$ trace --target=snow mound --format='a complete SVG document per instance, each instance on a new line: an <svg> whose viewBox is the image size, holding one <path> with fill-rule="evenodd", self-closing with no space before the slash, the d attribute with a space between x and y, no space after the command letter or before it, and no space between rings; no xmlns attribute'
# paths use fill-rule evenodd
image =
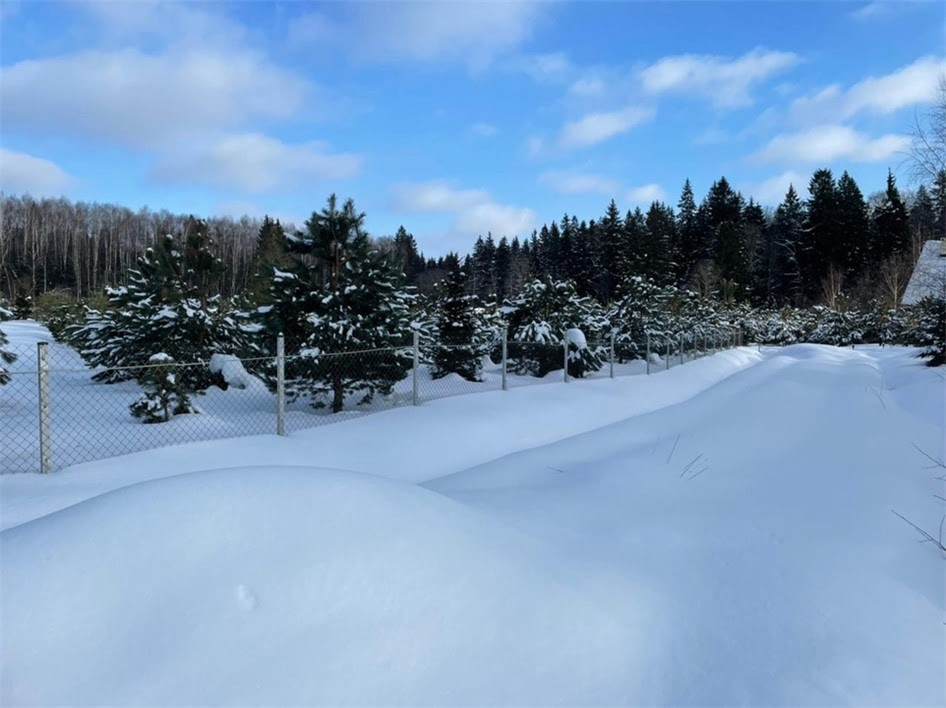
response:
<svg viewBox="0 0 946 708"><path fill-rule="evenodd" d="M215 353L211 357L209 364L210 371L214 374L220 374L223 379L229 386L239 389L245 389L252 385L253 377L246 370L241 360L233 355Z"/></svg>
<svg viewBox="0 0 946 708"><path fill-rule="evenodd" d="M260 467L199 472L128 486L2 533L3 578L0 703L5 705L418 704L541 704L593 702L633 692L639 629L597 601L538 545L482 515L428 490L367 475L305 467Z"/></svg>
<svg viewBox="0 0 946 708"><path fill-rule="evenodd" d="M580 329L572 328L565 331L565 338L568 343L573 345L579 349L587 349L588 345L584 334Z"/></svg>

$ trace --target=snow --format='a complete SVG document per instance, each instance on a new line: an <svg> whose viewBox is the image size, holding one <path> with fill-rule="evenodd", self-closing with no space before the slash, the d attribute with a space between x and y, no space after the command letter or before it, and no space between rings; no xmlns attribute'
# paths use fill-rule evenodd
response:
<svg viewBox="0 0 946 708"><path fill-rule="evenodd" d="M890 510L936 534L944 486L918 448L942 460L946 433L943 371L924 367L907 348L799 346L728 351L655 375L543 385L437 400L282 437L262 436L169 447L77 466L53 475L0 476L2 618L0 703L92 705L512 704L671 705L942 705L946 700L943 676L944 557Z"/></svg>
<svg viewBox="0 0 946 708"><path fill-rule="evenodd" d="M575 328L571 328L565 331L565 340L571 344L575 345L579 349L587 349L588 347L584 333L579 329Z"/></svg>
<svg viewBox="0 0 946 708"><path fill-rule="evenodd" d="M233 355L215 353L210 357L209 368L212 373L221 375L226 383L230 386L241 390L253 386L262 385L259 381L246 370L241 360Z"/></svg>
<svg viewBox="0 0 946 708"><path fill-rule="evenodd" d="M915 304L925 297L946 298L946 241L928 240L924 244L919 258L903 295L902 302L905 305Z"/></svg>

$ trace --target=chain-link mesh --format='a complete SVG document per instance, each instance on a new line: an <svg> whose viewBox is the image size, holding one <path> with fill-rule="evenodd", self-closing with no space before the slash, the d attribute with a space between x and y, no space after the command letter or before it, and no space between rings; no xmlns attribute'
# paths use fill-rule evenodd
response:
<svg viewBox="0 0 946 708"><path fill-rule="evenodd" d="M284 343L284 429L287 433L446 397L564 381L566 366L569 380L593 379L655 373L733 345L730 333L698 334L650 336L650 366L647 362L648 342L605 338L578 345L507 341L504 375L502 343L447 346L420 337L401 346L340 352L324 352L295 341ZM48 451L51 471L74 464L174 444L277 432L277 349L274 341L271 353L253 358L219 355L202 362L178 362L156 357L146 365L124 369L116 383L102 383L71 347L52 341L46 347L48 394ZM0 387L0 472L40 472L40 366L36 343L6 347L18 358L8 366L9 382ZM200 393L189 392L182 383L209 377L216 383Z"/></svg>

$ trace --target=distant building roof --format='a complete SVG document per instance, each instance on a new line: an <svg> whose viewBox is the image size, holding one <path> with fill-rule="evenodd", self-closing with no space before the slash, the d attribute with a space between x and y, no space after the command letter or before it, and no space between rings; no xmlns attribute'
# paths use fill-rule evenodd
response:
<svg viewBox="0 0 946 708"><path fill-rule="evenodd" d="M914 304L924 298L929 296L946 299L946 240L930 240L925 242L919 258L907 286L902 299L902 304L907 305Z"/></svg>

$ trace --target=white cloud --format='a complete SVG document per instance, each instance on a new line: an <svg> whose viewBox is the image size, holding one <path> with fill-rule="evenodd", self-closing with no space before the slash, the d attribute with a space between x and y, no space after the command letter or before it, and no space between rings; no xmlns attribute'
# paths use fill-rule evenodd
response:
<svg viewBox="0 0 946 708"><path fill-rule="evenodd" d="M586 115L577 120L566 123L563 127L559 137L559 145L564 149L572 149L588 147L603 142L626 132L637 126L654 118L655 110L635 106L631 106L621 110L604 112L592 113Z"/></svg>
<svg viewBox="0 0 946 708"><path fill-rule="evenodd" d="M599 175L584 173L561 171L548 171L539 176L539 183L555 192L562 194L600 194L611 197L615 197L621 189L620 184L615 180Z"/></svg>
<svg viewBox="0 0 946 708"><path fill-rule="evenodd" d="M0 191L7 193L29 193L35 196L44 195L60 195L68 188L74 184L75 180L56 164L48 160L0 147Z"/></svg>
<svg viewBox="0 0 946 708"><path fill-rule="evenodd" d="M508 62L508 68L525 74L539 83L556 83L565 81L574 74L575 68L565 54L561 52L534 54L519 56L512 59Z"/></svg>
<svg viewBox="0 0 946 708"><path fill-rule="evenodd" d="M776 206L782 202L789 186L793 185L800 198L804 198L809 181L809 177L792 170L788 170L756 184L749 185L744 191L747 196L751 196L762 205Z"/></svg>
<svg viewBox="0 0 946 708"><path fill-rule="evenodd" d="M667 201L667 195L664 189L660 185L653 183L631 188L627 194L627 199L631 204L643 206L648 205L654 201Z"/></svg>
<svg viewBox="0 0 946 708"><path fill-rule="evenodd" d="M764 163L793 164L801 165L830 163L841 160L856 162L882 162L907 149L911 139L906 135L889 134L874 138L843 125L825 125L797 132L778 135L753 156L754 161Z"/></svg>
<svg viewBox="0 0 946 708"><path fill-rule="evenodd" d="M641 70L640 77L644 90L652 94L677 93L702 96L720 107L737 107L752 104L751 89L756 85L795 66L801 59L794 53L757 48L737 58L727 58L718 56L687 54L665 57Z"/></svg>
<svg viewBox="0 0 946 708"><path fill-rule="evenodd" d="M167 2L163 0L135 0L131 2L122 2L114 0L84 0L70 6L90 16L96 21L105 41L128 42L151 38L157 38L178 47L206 47L210 44L232 46L246 37L246 28L230 18L225 11L218 11L222 6L209 3L193 3Z"/></svg>
<svg viewBox="0 0 946 708"><path fill-rule="evenodd" d="M478 2L470 0L461 0L454 2L410 2L358 3L342 7L343 18L338 19L319 14L300 15L290 26L290 40L298 45L328 43L341 48L355 59L385 62L396 60L420 61L457 60L481 67L498 55L519 47L531 36L534 25L547 7L543 2Z"/></svg>
<svg viewBox="0 0 946 708"><path fill-rule="evenodd" d="M495 136L497 134L498 130L495 125L483 122L478 122L471 127L471 132L475 137L487 138Z"/></svg>
<svg viewBox="0 0 946 708"><path fill-rule="evenodd" d="M419 213L437 213L449 215L452 219L451 230L454 234L473 237L491 232L495 237L521 235L531 232L536 222L536 214L530 209L500 203L487 191L479 189L458 189L451 183L440 179L424 183L407 183L396 185L393 190L393 207L398 210Z"/></svg>
<svg viewBox="0 0 946 708"><path fill-rule="evenodd" d="M836 84L830 85L814 95L798 98L791 104L791 112L797 118L803 120L844 120L861 113L887 115L904 108L933 102L936 96L938 76L946 70L946 62L942 57L926 56L889 74L863 79L846 90Z"/></svg>
<svg viewBox="0 0 946 708"><path fill-rule="evenodd" d="M599 77L587 76L575 80L569 87L569 93L575 96L585 98L593 98L603 96L607 93L609 87L607 82Z"/></svg>
<svg viewBox="0 0 946 708"><path fill-rule="evenodd" d="M362 157L348 153L332 153L324 143L314 142L292 145L258 133L247 133L225 137L204 148L167 158L153 172L153 176L161 181L177 183L200 183L222 188L230 188L249 193L257 193L277 190L301 190L309 188L313 182L344 179L356 176L361 171Z"/></svg>
<svg viewBox="0 0 946 708"><path fill-rule="evenodd" d="M850 13L850 16L857 20L864 21L876 20L891 17L908 9L922 5L930 5L934 4L925 0L872 0L871 2L867 2L854 11Z"/></svg>
<svg viewBox="0 0 946 708"><path fill-rule="evenodd" d="M0 76L0 117L6 130L74 135L96 138L139 148L152 148L166 145L179 139L243 127L252 121L262 119L288 119L299 111L311 86L302 79L269 63L261 55L248 51L147 54L132 48L118 51L86 51L73 55L23 61L4 68Z"/></svg>

